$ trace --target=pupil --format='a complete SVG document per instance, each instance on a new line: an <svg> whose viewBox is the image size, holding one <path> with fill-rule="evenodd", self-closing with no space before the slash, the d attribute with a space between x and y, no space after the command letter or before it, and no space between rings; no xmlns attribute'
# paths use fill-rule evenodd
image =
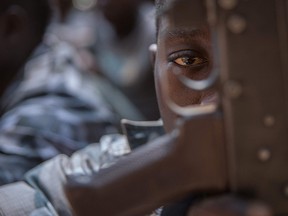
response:
<svg viewBox="0 0 288 216"><path fill-rule="evenodd" d="M184 57L182 60L183 60L184 64L189 65L193 64L195 62L195 58Z"/></svg>

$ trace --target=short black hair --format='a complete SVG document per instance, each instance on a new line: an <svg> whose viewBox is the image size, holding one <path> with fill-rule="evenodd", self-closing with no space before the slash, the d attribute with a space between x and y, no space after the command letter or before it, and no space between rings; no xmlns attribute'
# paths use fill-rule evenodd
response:
<svg viewBox="0 0 288 216"><path fill-rule="evenodd" d="M155 0L155 14L156 12L155 16L156 20L155 19L156 25L156 33L157 35L155 36L158 36L159 27L160 19L164 12L164 10L167 0Z"/></svg>

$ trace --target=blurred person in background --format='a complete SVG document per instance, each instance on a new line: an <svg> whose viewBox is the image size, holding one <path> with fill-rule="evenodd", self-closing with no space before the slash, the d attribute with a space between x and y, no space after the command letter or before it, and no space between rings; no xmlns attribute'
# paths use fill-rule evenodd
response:
<svg viewBox="0 0 288 216"><path fill-rule="evenodd" d="M152 2L147 0L100 0L96 1L90 0L73 0L75 8L68 17L67 23L58 29L58 33L62 39L75 45L75 47L86 48L81 50L81 54L85 62L85 66L98 76L102 84L101 88L110 104L118 110L122 117L134 120L155 120L159 118L159 113L156 98L156 94L154 88L153 70L150 62L149 45L155 42L154 8ZM115 100L114 92L117 92L117 97L122 98L121 100ZM118 101L122 101L121 107Z"/></svg>
<svg viewBox="0 0 288 216"><path fill-rule="evenodd" d="M11 12L9 20L2 16L2 31L6 30L9 34L15 28L14 36L2 33L2 37L6 36L1 42L1 68L7 78L1 80L1 87L3 91L7 88L6 83L10 83L17 71L18 80L13 83L3 96L1 102L2 114L0 122L0 185L20 180L25 172L42 162L61 153L70 155L75 151L93 142L98 142L100 137L104 134L114 133L118 131L119 117L104 100L98 88L95 76L79 67L81 60L76 50L70 45L58 39L51 29L57 21L55 17L61 10L56 10L60 4L55 4L54 0L49 2L54 10L52 25L50 25L42 41L37 36L44 33L44 26L48 26L48 19L43 10L44 6L39 4L45 0L25 0L27 3L17 3L15 7L11 5L4 14ZM40 42L39 46L21 71L16 58L26 55ZM27 6L28 12L20 10L18 4ZM20 40L19 46L10 48L12 42ZM22 22L18 21L25 15L29 12L29 18L24 17ZM19 32L27 27L32 28L27 32ZM13 71L9 74L5 71ZM59 17L64 18L64 14Z"/></svg>
<svg viewBox="0 0 288 216"><path fill-rule="evenodd" d="M2 102L4 93L17 75L21 67L31 54L33 50L41 41L50 17L50 9L47 0L23 0L19 1L15 0L2 0L0 6L0 57L0 69L1 73L0 86L0 97ZM14 146L14 142L10 142L10 140L1 136L0 141L0 184L2 184L15 180L22 176L24 172L39 163L36 158L27 157L25 156L26 152L22 145L22 143ZM1 115L4 112L2 108ZM1 133L5 132L0 129Z"/></svg>
<svg viewBox="0 0 288 216"><path fill-rule="evenodd" d="M97 64L103 74L124 92L124 93L148 120L156 120L159 116L157 104L156 95L154 88L153 70L150 62L149 45L155 42L156 31L154 21L154 9L153 4L148 1L142 0L124 0L120 1L106 0L98 0L98 6L96 14L96 20L98 20L98 26L96 26L96 42L94 48Z"/></svg>

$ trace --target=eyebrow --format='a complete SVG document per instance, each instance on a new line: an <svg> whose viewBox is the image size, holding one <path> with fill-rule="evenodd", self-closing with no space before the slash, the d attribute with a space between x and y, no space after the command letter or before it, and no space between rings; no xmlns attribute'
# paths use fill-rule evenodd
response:
<svg viewBox="0 0 288 216"><path fill-rule="evenodd" d="M159 36L163 37L167 39L175 39L190 40L194 40L198 38L208 38L209 36L208 30L198 29L182 29L178 28L180 29L174 29L170 31L171 30L165 30L160 32Z"/></svg>

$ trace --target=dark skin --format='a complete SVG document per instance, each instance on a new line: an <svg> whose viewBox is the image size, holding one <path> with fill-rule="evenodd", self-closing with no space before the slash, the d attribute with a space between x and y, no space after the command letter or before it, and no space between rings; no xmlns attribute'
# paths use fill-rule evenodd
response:
<svg viewBox="0 0 288 216"><path fill-rule="evenodd" d="M195 29L188 26L184 26L180 28L175 24L170 24L172 23L168 16L165 16L160 19L158 38L155 67L155 80L159 106L166 131L171 131L174 127L174 123L177 117L169 108L165 102L163 88L164 82L164 73L167 73L169 92L169 96L178 106L198 105L210 99L216 93L212 90L209 90L198 92L191 90L183 85L178 79L175 73L177 73L194 80L202 80L208 77L211 72L213 65L211 50L210 36L209 29L204 26L199 29Z"/></svg>
<svg viewBox="0 0 288 216"><path fill-rule="evenodd" d="M216 102L217 98L217 92L213 89L197 92L187 88L180 82L175 73L183 75L194 80L201 80L207 78L211 72L213 68L212 46L210 36L209 28L202 26L196 28L186 24L184 25L177 23L168 15L163 15L159 21L159 27L157 49L155 59L155 80L159 107L166 131L171 132L175 127L175 123L178 116L170 109L165 100L168 98L163 96L168 93L169 98L175 103L180 106L199 105L208 102ZM190 207L187 215L192 216L215 216L222 215L229 216L271 216L272 214L269 208L265 205L244 200L234 197L226 196L224 197L214 197L199 203ZM169 89L164 89L162 85L167 85ZM165 82L165 72L168 79Z"/></svg>

